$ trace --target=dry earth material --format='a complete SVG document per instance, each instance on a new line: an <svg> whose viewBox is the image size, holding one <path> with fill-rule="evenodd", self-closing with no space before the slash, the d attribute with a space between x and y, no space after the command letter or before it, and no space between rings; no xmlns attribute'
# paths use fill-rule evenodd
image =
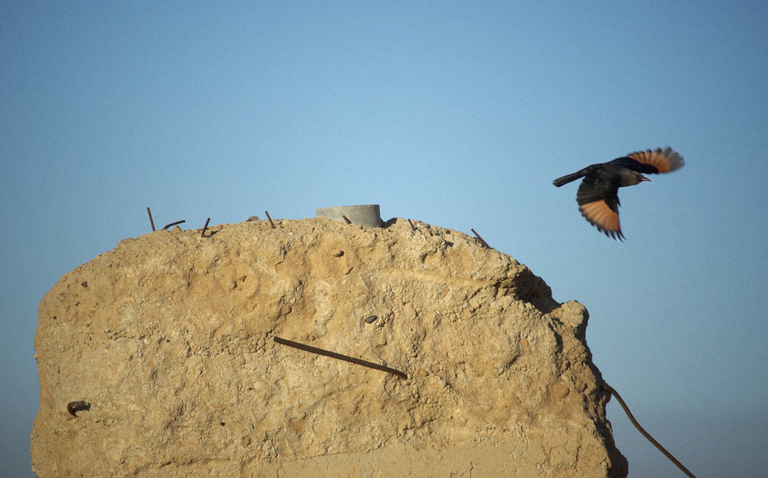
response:
<svg viewBox="0 0 768 478"><path fill-rule="evenodd" d="M255 221L212 227L202 239L199 230L160 231L121 241L116 248L65 274L41 301L35 342L41 390L40 408L32 434L32 466L38 477L90 476L109 477L505 477L625 477L628 463L615 447L604 409L608 396L598 388L603 383L586 344L587 310L577 302L556 303L544 281L515 260L462 233L421 223L393 220L380 229L316 218L303 220ZM274 343L275 336L383 365L406 373L406 378Z"/></svg>

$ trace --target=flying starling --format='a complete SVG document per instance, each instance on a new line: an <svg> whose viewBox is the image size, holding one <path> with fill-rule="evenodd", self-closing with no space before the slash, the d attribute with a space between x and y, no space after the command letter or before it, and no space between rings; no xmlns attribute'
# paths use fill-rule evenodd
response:
<svg viewBox="0 0 768 478"><path fill-rule="evenodd" d="M553 184L558 187L580 178L584 178L577 191L577 203L583 216L600 231L615 239L623 240L619 219L619 204L618 191L620 187L632 186L644 181L651 181L642 174L666 173L678 169L685 164L682 156L668 147L662 150L658 149L632 153L605 163L593 164L581 170L554 180Z"/></svg>

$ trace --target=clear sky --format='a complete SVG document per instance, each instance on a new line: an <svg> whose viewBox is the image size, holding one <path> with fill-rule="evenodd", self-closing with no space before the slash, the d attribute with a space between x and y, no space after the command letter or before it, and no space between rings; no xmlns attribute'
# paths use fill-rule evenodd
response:
<svg viewBox="0 0 768 478"><path fill-rule="evenodd" d="M623 396L642 425L698 477L756 476L768 470L768 160L768 3L763 1L447 2L147 2L53 2L5 0L0 7L0 281L0 468L20 477L30 476L29 436L40 400L33 343L39 301L64 273L115 247L119 240L151 232L145 208L151 207L157 226L184 219L186 227L239 222L268 210L273 218L312 218L317 207L380 203L383 218L404 217L467 232L473 227L490 245L524 263L549 284L557 301L579 300L591 313L586 339L605 380ZM553 178L638 150L670 145L686 158L685 168L621 191L624 244L605 237L580 216L575 199L577 183L555 189ZM618 446L630 462L630 478L683 475L634 429L614 400L607 406Z"/></svg>

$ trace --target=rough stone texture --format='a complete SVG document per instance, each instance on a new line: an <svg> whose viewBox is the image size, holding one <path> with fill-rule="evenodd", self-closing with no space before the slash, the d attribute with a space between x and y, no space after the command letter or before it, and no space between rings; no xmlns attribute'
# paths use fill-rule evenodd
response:
<svg viewBox="0 0 768 478"><path fill-rule="evenodd" d="M316 218L296 221L256 221L213 227L201 239L199 231L160 231L120 242L117 247L66 274L41 301L35 342L41 390L40 408L32 434L32 466L38 477L73 476L206 477L376 477L627 476L627 462L614 445L604 408L608 397L597 388L603 382L586 345L587 310L578 302L556 303L544 281L509 256L483 246L465 234L416 222L416 232L401 218L384 228L370 228ZM406 372L409 379L275 344L275 336L378 363ZM91 408L69 415L67 404L83 399Z"/></svg>

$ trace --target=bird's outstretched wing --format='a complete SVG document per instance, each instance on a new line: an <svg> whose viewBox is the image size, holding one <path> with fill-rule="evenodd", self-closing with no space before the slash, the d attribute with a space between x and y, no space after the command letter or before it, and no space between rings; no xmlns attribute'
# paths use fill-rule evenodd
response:
<svg viewBox="0 0 768 478"><path fill-rule="evenodd" d="M623 241L624 236L621 230L618 212L618 201L611 202L610 200L601 200L589 203L580 206L579 209L582 214L592 225L596 226L599 231L603 232L608 236Z"/></svg>
<svg viewBox="0 0 768 478"><path fill-rule="evenodd" d="M649 170L645 168L639 169L628 164L621 163L621 165L645 173L666 173L682 167L685 163L683 158L680 154L668 147L662 150L658 148L654 150L648 150L629 154L626 156L644 165L652 166L656 171ZM626 158L618 158L617 162Z"/></svg>
<svg viewBox="0 0 768 478"><path fill-rule="evenodd" d="M577 194L577 201L581 213L590 224L596 226L598 230L615 239L623 240L624 236L621 230L618 207L620 203L618 196L620 177L608 171L602 171L598 174L591 174L586 176L579 187Z"/></svg>

